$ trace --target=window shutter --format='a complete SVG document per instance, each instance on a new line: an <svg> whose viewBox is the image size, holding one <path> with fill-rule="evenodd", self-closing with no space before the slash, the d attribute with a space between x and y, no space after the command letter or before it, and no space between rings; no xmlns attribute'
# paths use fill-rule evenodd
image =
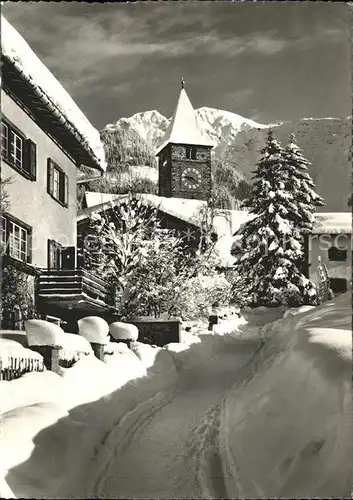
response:
<svg viewBox="0 0 353 500"><path fill-rule="evenodd" d="M57 267L58 269L62 269L62 245L58 243L56 244L57 260Z"/></svg>
<svg viewBox="0 0 353 500"><path fill-rule="evenodd" d="M52 195L53 193L53 172L54 168L53 163L50 158L48 158L47 165L47 192Z"/></svg>
<svg viewBox="0 0 353 500"><path fill-rule="evenodd" d="M68 206L69 192L69 184L68 177L65 173L64 175L64 203L66 207Z"/></svg>
<svg viewBox="0 0 353 500"><path fill-rule="evenodd" d="M27 169L31 176L32 180L36 180L37 160L37 153L36 144L30 139L28 139L26 144L27 154Z"/></svg>
<svg viewBox="0 0 353 500"><path fill-rule="evenodd" d="M32 262L32 232L28 231L27 232L27 263L31 264Z"/></svg>
<svg viewBox="0 0 353 500"><path fill-rule="evenodd" d="M53 258L52 260L53 245L53 241L49 239L47 241L47 263L49 271L52 267Z"/></svg>
<svg viewBox="0 0 353 500"><path fill-rule="evenodd" d="M64 204L65 202L65 174L62 172L60 172L59 177L59 198L60 202Z"/></svg>

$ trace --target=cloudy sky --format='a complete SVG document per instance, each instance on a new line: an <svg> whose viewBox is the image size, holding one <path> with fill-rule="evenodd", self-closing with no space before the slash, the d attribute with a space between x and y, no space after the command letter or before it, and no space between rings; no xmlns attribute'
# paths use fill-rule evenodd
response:
<svg viewBox="0 0 353 500"><path fill-rule="evenodd" d="M195 2L155 2L119 4L88 4L76 2L4 3L3 13L65 87L97 128L137 112L156 109L166 116L173 114L182 76L186 81L186 88L194 107L208 106L227 110L264 123L308 117L346 116L351 114L349 23L348 6L343 3L296 2L240 3L199 1Z"/></svg>

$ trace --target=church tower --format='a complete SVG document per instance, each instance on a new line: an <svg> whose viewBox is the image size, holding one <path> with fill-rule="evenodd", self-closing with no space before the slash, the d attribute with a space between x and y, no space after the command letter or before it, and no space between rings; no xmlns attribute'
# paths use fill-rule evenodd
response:
<svg viewBox="0 0 353 500"><path fill-rule="evenodd" d="M156 152L159 164L159 196L205 200L209 200L211 196L211 150L214 145L210 139L204 136L197 124L194 109L186 93L184 86L184 80L182 80L182 86L177 105L172 119L166 131L161 145Z"/></svg>

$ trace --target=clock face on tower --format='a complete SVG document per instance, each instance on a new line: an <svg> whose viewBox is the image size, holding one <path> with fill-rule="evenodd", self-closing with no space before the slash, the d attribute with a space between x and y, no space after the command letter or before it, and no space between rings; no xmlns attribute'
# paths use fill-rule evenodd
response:
<svg viewBox="0 0 353 500"><path fill-rule="evenodd" d="M201 173L197 168L193 167L188 167L183 170L181 177L181 181L182 187L183 188L190 190L195 190L199 188L200 188L202 178Z"/></svg>

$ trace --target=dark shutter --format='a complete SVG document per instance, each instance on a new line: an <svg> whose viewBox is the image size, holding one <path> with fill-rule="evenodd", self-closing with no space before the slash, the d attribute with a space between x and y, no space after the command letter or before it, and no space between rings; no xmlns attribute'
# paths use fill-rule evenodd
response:
<svg viewBox="0 0 353 500"><path fill-rule="evenodd" d="M54 167L53 163L50 158L48 158L47 165L47 192L52 195L53 193L53 173Z"/></svg>
<svg viewBox="0 0 353 500"><path fill-rule="evenodd" d="M52 257L53 249L53 241L49 239L48 238L47 245L47 263L49 271L51 268L52 270L53 261Z"/></svg>
<svg viewBox="0 0 353 500"><path fill-rule="evenodd" d="M57 261L56 268L58 269L62 269L62 246L58 243L56 243L56 250L55 248L56 254L56 263Z"/></svg>
<svg viewBox="0 0 353 500"><path fill-rule="evenodd" d="M27 151L27 169L29 173L31 176L32 180L36 180L37 160L36 144L30 139L27 139L26 147Z"/></svg>
<svg viewBox="0 0 353 500"><path fill-rule="evenodd" d="M32 262L32 233L31 231L27 231L27 263L31 264Z"/></svg>
<svg viewBox="0 0 353 500"><path fill-rule="evenodd" d="M64 202L65 206L68 206L69 188L69 184L68 177L65 173L64 175Z"/></svg>
<svg viewBox="0 0 353 500"><path fill-rule="evenodd" d="M66 176L64 172L60 172L59 179L59 201L64 204L65 204L66 190Z"/></svg>

